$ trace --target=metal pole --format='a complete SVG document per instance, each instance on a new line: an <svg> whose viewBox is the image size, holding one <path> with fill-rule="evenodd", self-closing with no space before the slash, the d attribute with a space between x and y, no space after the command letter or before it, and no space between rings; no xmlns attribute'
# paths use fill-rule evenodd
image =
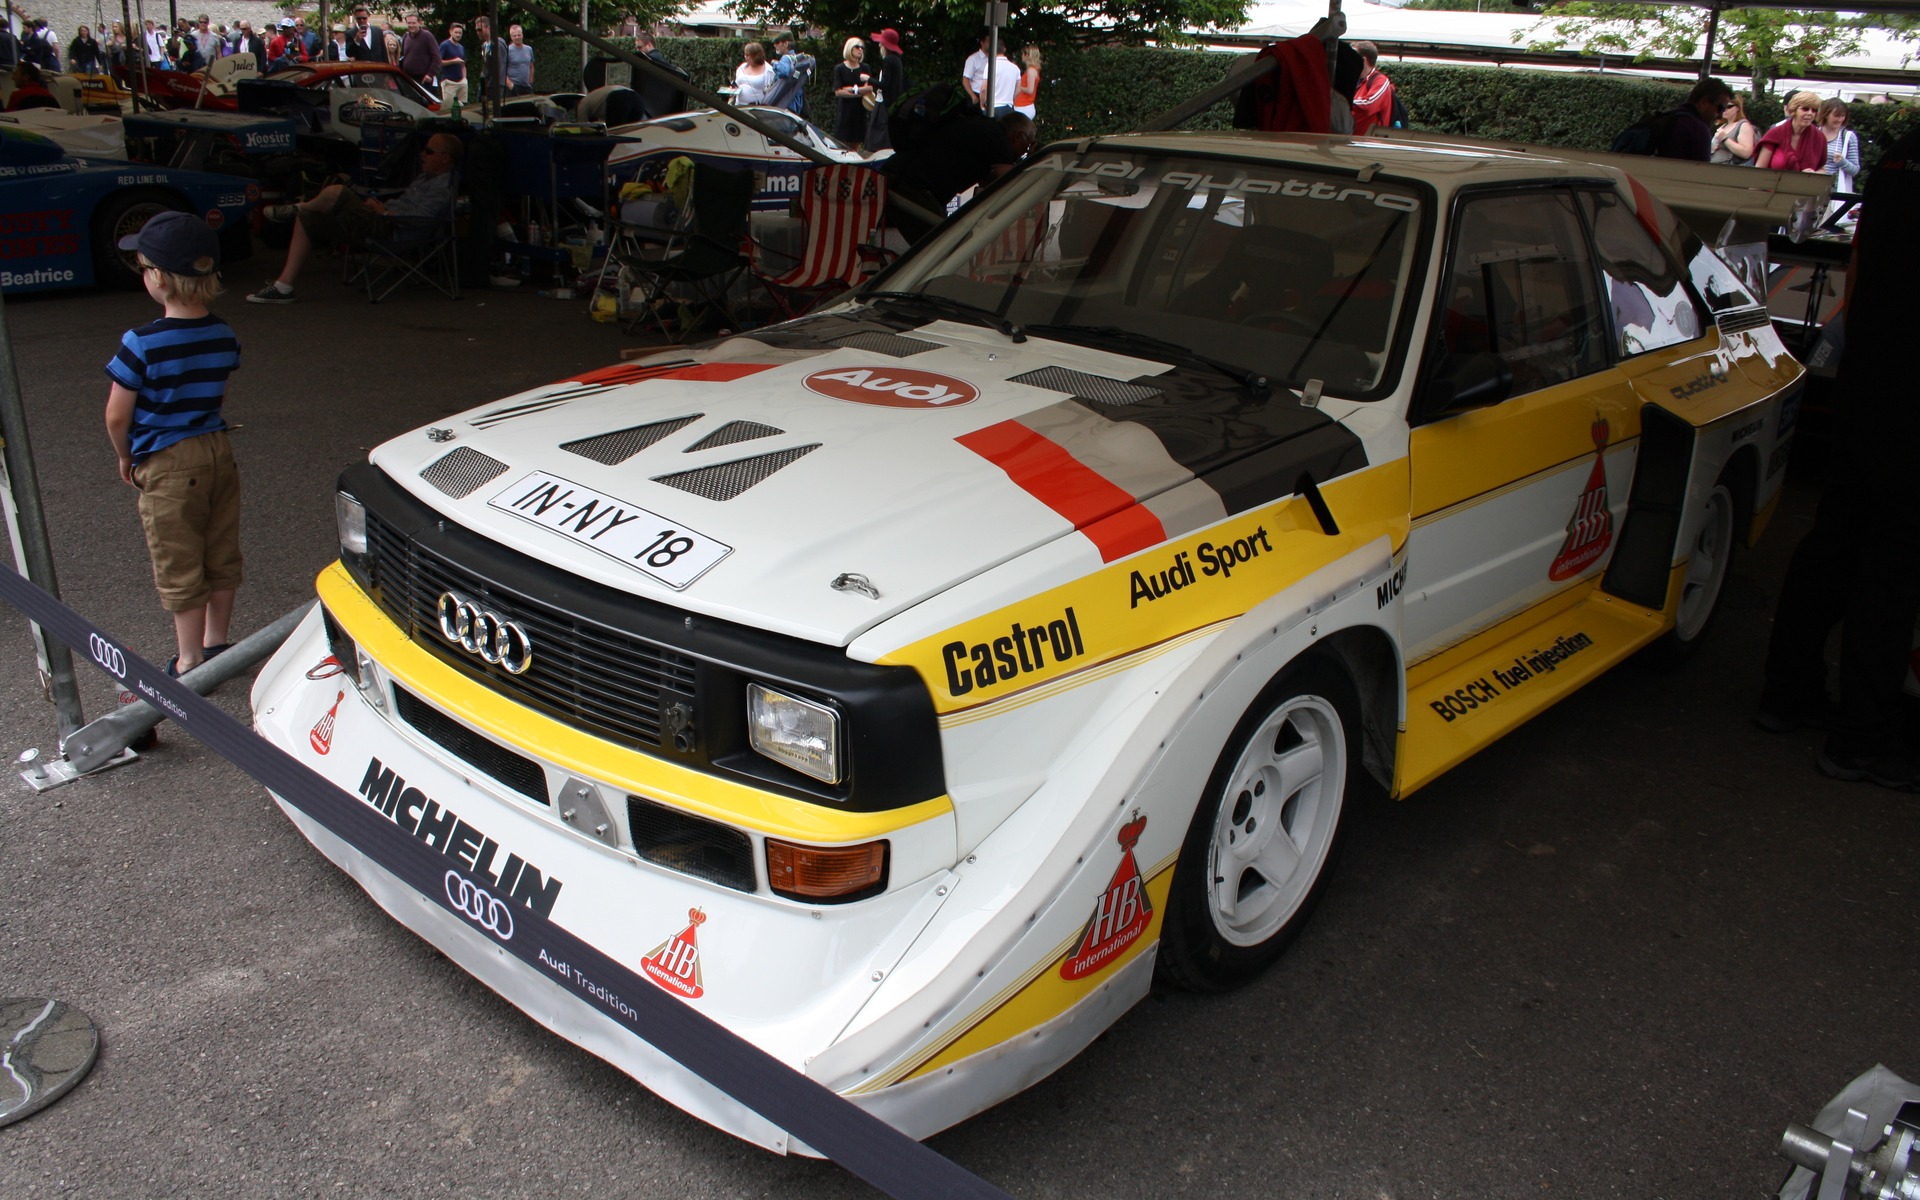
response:
<svg viewBox="0 0 1920 1200"><path fill-rule="evenodd" d="M48 771L49 778L39 791L100 768L115 759L132 741L156 726L167 715L145 701L124 705L77 731L68 742L70 767L68 771ZM180 676L180 681L202 696L221 684L248 671L274 653L312 609L316 601L308 601L233 645L228 650Z"/></svg>
<svg viewBox="0 0 1920 1200"><path fill-rule="evenodd" d="M580 91L584 92L588 90L586 86L585 73L589 58L590 49L586 42L582 40L580 48L580 64L582 75ZM589 0L581 0L580 9L580 24L583 28L589 25Z"/></svg>
<svg viewBox="0 0 1920 1200"><path fill-rule="evenodd" d="M0 433L5 479L0 481L9 492L6 514L17 560L25 577L58 598L58 585L17 374L17 359L5 321L4 303L0 301L0 347L5 349L5 367L0 369ZM56 710L60 742L85 724L70 651L35 624L30 626L42 675Z"/></svg>
<svg viewBox="0 0 1920 1200"><path fill-rule="evenodd" d="M482 60L484 79L482 114L483 123L490 123L500 110L500 98L499 93L504 77L504 64L497 50L503 32L500 25L501 11L499 0L492 0L490 6L489 29L483 48Z"/></svg>
<svg viewBox="0 0 1920 1200"><path fill-rule="evenodd" d="M1714 49L1722 8L1716 3L1711 7L1705 41L1705 50L1700 69L1700 78L1705 79L1711 75L1714 58Z"/></svg>

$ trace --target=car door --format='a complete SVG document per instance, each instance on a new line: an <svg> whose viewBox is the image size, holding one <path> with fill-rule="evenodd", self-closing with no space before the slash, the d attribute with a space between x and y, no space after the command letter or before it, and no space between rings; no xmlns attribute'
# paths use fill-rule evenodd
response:
<svg viewBox="0 0 1920 1200"><path fill-rule="evenodd" d="M1537 186L1464 193L1456 205L1411 420L1412 522L1406 566L1404 630L1408 662L1417 661L1592 580L1604 567L1625 506L1637 448L1640 404L1613 362L1613 327L1576 190L1566 186Z"/></svg>

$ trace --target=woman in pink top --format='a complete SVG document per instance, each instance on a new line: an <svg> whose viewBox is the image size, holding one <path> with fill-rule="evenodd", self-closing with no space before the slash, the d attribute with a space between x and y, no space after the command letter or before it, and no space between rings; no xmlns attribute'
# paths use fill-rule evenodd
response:
<svg viewBox="0 0 1920 1200"><path fill-rule="evenodd" d="M1789 96L1786 105L1788 118L1768 131L1761 139L1754 161L1756 168L1821 173L1825 168L1827 147L1825 137L1814 125L1820 101L1812 92L1798 91Z"/></svg>

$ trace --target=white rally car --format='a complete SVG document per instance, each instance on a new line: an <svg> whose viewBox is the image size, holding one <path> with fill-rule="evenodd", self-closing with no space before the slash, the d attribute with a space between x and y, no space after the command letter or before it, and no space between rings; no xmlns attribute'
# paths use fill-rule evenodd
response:
<svg viewBox="0 0 1920 1200"><path fill-rule="evenodd" d="M762 178L753 202L756 209L784 209L801 194L803 177L815 163L715 109L701 109L610 128L609 132L626 140L609 155L608 168L616 178L631 179L649 162L664 162L678 156L729 168L750 167ZM870 156L850 148L801 117L781 108L753 104L744 108L758 120L839 163L874 163L891 156L891 149Z"/></svg>
<svg viewBox="0 0 1920 1200"><path fill-rule="evenodd" d="M1031 1085L1077 1053L1161 979L1206 990L1243 982L1279 956L1322 890L1356 791L1406 795L1639 649L1682 655L1708 628L1735 545L1756 536L1779 496L1799 377L1754 295L1633 180L1610 168L1488 151L1309 136L1174 134L1095 138L1042 152L868 286L828 310L689 353L579 374L385 443L340 482L341 559L319 578L321 604L255 685L258 731L363 802L355 833L335 833L287 805L302 830L395 916L535 1018L713 1124L778 1151L808 1149L633 1036L610 1015L633 1008L570 956L616 965L911 1134L924 1137ZM377 861L392 843L431 847L432 872L403 878Z"/></svg>

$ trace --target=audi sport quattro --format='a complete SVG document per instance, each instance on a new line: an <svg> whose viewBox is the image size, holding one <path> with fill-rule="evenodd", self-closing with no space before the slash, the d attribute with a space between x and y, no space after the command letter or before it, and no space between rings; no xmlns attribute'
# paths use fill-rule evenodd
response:
<svg viewBox="0 0 1920 1200"><path fill-rule="evenodd" d="M303 832L399 919L542 1023L717 1126L780 1152L808 1149L627 1032L613 1016L634 1008L606 972L673 997L914 1136L929 1135L1038 1081L1082 1049L1160 980L1206 990L1242 983L1277 959L1320 895L1356 793L1407 795L1637 650L1681 656L1707 632L1736 543L1756 535L1778 498L1800 376L1754 295L1642 187L1616 170L1530 156L1311 136L1172 134L1089 139L1044 150L875 280L824 311L702 348L580 374L387 442L342 476L337 502L341 557L318 578L321 605L257 680L258 731L360 800L365 813L343 834L281 801ZM393 845L438 865L403 877L380 863Z"/></svg>

